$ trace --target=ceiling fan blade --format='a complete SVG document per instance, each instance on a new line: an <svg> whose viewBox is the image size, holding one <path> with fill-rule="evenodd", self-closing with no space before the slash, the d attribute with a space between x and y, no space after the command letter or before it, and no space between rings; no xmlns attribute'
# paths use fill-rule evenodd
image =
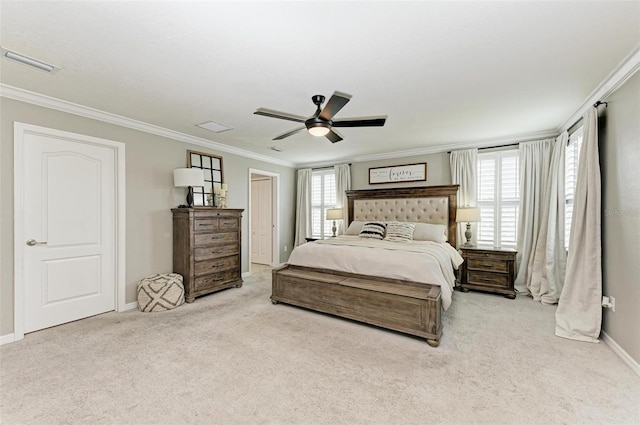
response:
<svg viewBox="0 0 640 425"><path fill-rule="evenodd" d="M333 121L332 127L359 127L380 126L384 126L387 116L381 116L379 117L371 117L351 118L347 118L339 120Z"/></svg>
<svg viewBox="0 0 640 425"><path fill-rule="evenodd" d="M331 141L333 143L339 142L339 141L343 140L343 138L340 134L335 131L331 129L330 130L325 137Z"/></svg>
<svg viewBox="0 0 640 425"><path fill-rule="evenodd" d="M326 104L319 116L321 118L325 120L331 120L335 114L341 110L349 101L351 99L351 95L344 93L336 91L331 97Z"/></svg>
<svg viewBox="0 0 640 425"><path fill-rule="evenodd" d="M274 138L273 140L280 140L295 134L300 132L306 129L306 127L302 126L304 127L297 128L293 130L289 131Z"/></svg>
<svg viewBox="0 0 640 425"><path fill-rule="evenodd" d="M265 108L258 108L253 114L260 115L275 118L293 121L298 122L305 122L308 118L297 115L279 111L274 110Z"/></svg>

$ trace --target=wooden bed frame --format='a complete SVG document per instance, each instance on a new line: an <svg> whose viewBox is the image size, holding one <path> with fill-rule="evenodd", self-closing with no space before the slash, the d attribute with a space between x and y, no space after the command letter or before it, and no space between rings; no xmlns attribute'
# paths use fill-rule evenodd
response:
<svg viewBox="0 0 640 425"><path fill-rule="evenodd" d="M442 331L441 313L442 307L440 286L408 281L286 264L272 271L272 294L271 299L274 304L285 303L366 323L424 338L430 346L438 346ZM449 243L456 247L456 217L458 185L386 189L354 190L346 192L348 199L348 223L357 220L390 220L446 223Z"/></svg>

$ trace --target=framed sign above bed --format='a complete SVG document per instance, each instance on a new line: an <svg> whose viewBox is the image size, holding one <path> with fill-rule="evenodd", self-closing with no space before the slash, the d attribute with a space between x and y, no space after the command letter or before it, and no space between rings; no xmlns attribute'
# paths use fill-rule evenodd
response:
<svg viewBox="0 0 640 425"><path fill-rule="evenodd" d="M394 166L380 167L369 168L369 184L399 183L402 182L427 181L427 163L417 163L415 164L410 164Z"/></svg>

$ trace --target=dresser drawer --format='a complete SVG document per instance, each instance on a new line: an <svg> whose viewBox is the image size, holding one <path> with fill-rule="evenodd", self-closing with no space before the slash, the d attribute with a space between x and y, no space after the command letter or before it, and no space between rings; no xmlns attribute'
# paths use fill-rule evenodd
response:
<svg viewBox="0 0 640 425"><path fill-rule="evenodd" d="M237 230L239 227L239 222L240 222L238 218L230 217L220 217L219 220L219 229L223 230L226 229L233 230Z"/></svg>
<svg viewBox="0 0 640 425"><path fill-rule="evenodd" d="M238 242L238 232L225 232L223 233L204 233L195 235L195 247L209 246L216 243L227 242Z"/></svg>
<svg viewBox="0 0 640 425"><path fill-rule="evenodd" d="M203 232L209 232L218 230L219 226L219 220L216 216L216 218L206 217L208 218L194 218L194 232L198 233Z"/></svg>
<svg viewBox="0 0 640 425"><path fill-rule="evenodd" d="M195 272L196 276L219 272L219 271L238 266L239 262L238 256L233 256L229 257L225 257L217 259L205 261L195 262Z"/></svg>
<svg viewBox="0 0 640 425"><path fill-rule="evenodd" d="M467 258L467 268L471 270L471 269L488 271L501 272L508 272L508 262L503 259L497 259L490 257L479 257L471 256Z"/></svg>
<svg viewBox="0 0 640 425"><path fill-rule="evenodd" d="M227 256L232 255L237 255L239 252L239 246L236 244L227 244L225 245L216 245L207 247L197 248L194 251L194 259L196 262L205 260L218 258Z"/></svg>
<svg viewBox="0 0 640 425"><path fill-rule="evenodd" d="M240 279L240 274L239 270L232 270L228 271L215 274L198 277L194 279L195 286L195 290L197 291L205 289L214 288L219 285L222 285L229 282Z"/></svg>
<svg viewBox="0 0 640 425"><path fill-rule="evenodd" d="M508 288L510 285L510 279L508 275L504 274L493 274L495 273L477 271L469 270L467 273L467 284L479 285Z"/></svg>

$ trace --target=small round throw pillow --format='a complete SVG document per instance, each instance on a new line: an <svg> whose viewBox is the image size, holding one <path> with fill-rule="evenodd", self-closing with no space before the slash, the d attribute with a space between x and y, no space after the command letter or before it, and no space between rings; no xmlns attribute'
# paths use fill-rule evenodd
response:
<svg viewBox="0 0 640 425"><path fill-rule="evenodd" d="M169 310L177 307L185 302L184 293L183 276L174 273L168 274L156 274L142 279L138 284L137 291L138 309L143 312L155 312Z"/></svg>

